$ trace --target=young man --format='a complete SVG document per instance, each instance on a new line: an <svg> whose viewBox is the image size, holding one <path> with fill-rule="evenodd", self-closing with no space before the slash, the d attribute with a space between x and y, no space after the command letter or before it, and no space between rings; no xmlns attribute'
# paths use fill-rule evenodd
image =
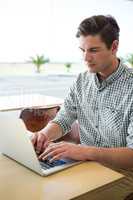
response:
<svg viewBox="0 0 133 200"><path fill-rule="evenodd" d="M133 71L127 67L118 59L116 55L119 43L119 27L116 21L113 17L109 16L97 15L99 16L93 16L82 21L78 28L77 36L79 40L79 47L82 52L84 60L87 66L87 71L80 74L74 84L71 88L69 93L65 100L64 104L54 120L48 124L45 128L33 136L32 141L37 151L44 152L40 155L40 159L45 159L49 156L52 156L51 161L57 159L63 158L65 157L77 160L89 160L98 162L120 168L133 168L133 85ZM49 142L69 132L72 124L76 120L78 120L80 130L79 132L81 144L76 144L64 142L48 144Z"/></svg>

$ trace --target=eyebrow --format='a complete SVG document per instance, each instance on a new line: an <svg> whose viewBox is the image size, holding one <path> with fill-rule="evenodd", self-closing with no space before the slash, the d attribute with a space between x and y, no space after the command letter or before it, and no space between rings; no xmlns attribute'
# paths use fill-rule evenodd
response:
<svg viewBox="0 0 133 200"><path fill-rule="evenodd" d="M97 50L102 48L97 46L96 47L92 47L88 49L87 50L88 51L95 50L96 49ZM78 48L81 49L82 51L86 50L85 49L84 49L80 47Z"/></svg>

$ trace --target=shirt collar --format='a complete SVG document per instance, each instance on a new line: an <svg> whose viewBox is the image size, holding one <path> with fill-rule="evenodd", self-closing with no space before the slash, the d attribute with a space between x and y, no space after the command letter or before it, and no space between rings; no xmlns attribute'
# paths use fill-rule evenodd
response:
<svg viewBox="0 0 133 200"><path fill-rule="evenodd" d="M122 73L124 69L124 65L123 65L121 60L118 61L120 61L119 64L119 65L116 71L112 73L109 77L106 77L108 78L102 81L99 81L99 79L97 75L98 74L94 74L94 77L95 83L98 89L103 89L104 88L119 78Z"/></svg>

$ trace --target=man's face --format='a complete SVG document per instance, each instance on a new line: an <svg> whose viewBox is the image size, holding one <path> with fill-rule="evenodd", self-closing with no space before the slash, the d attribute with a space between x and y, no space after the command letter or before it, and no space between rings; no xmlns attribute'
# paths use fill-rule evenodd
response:
<svg viewBox="0 0 133 200"><path fill-rule="evenodd" d="M106 45L101 39L100 35L92 36L93 35L90 35L86 36L80 36L79 41L80 44L79 47L81 50L83 54L83 58L87 66L89 71L95 73L104 73L104 71L108 71L112 64L112 60L116 54L117 48L117 46L113 44L112 45L110 49L108 49ZM116 48L116 49L114 49L114 45Z"/></svg>

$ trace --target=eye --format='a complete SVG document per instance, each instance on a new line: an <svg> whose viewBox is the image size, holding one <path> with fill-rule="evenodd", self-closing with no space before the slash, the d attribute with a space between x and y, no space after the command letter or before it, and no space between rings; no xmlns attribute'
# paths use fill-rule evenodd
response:
<svg viewBox="0 0 133 200"><path fill-rule="evenodd" d="M98 49L94 48L89 50L91 51L89 52L95 53L99 51Z"/></svg>

